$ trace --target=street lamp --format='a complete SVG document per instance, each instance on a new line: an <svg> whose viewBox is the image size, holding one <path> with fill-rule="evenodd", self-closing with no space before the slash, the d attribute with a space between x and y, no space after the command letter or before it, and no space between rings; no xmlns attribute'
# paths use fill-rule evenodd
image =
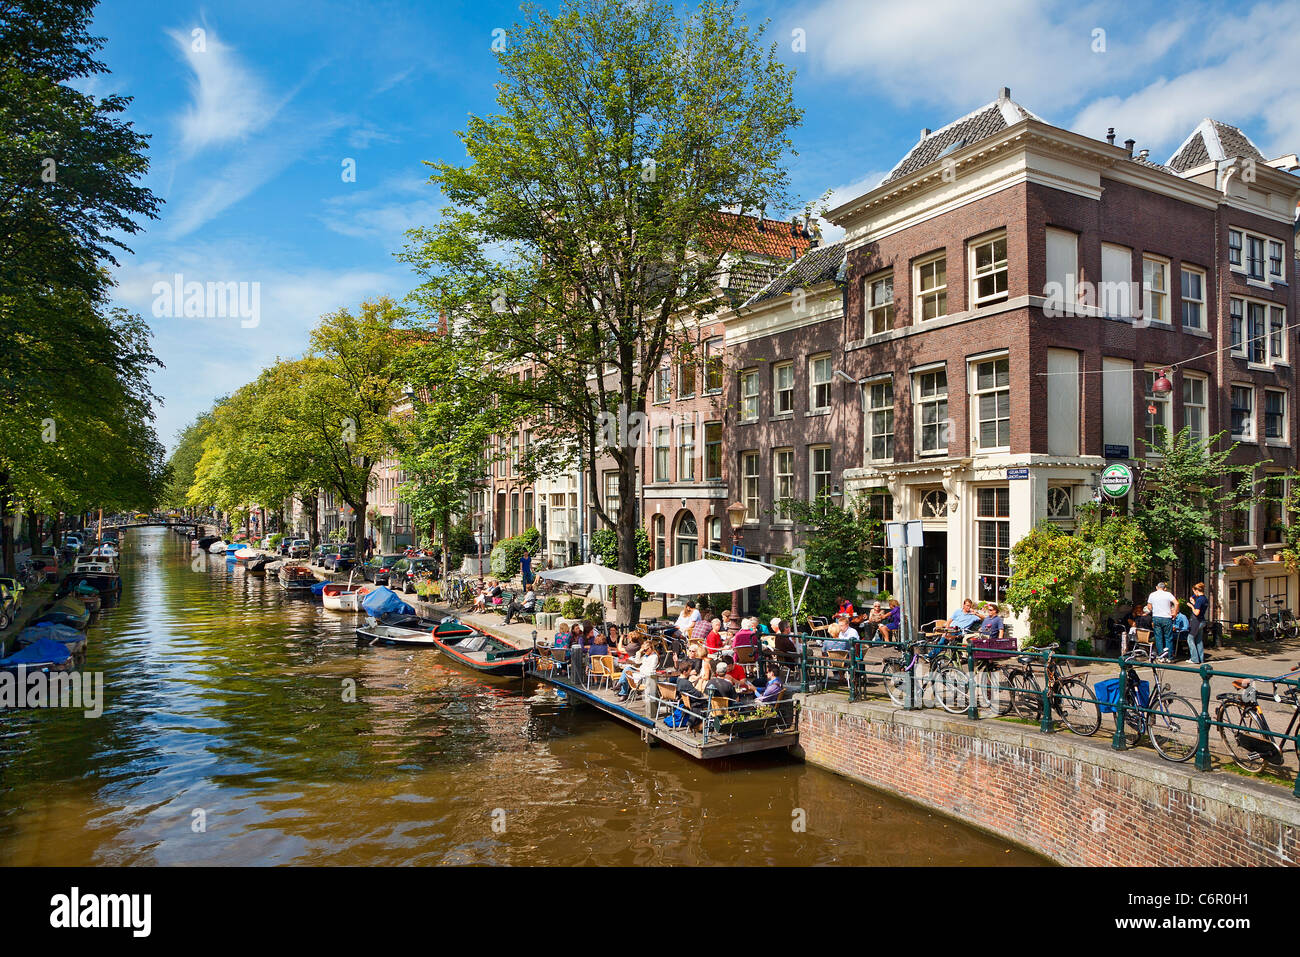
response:
<svg viewBox="0 0 1300 957"><path fill-rule="evenodd" d="M726 510L732 529L733 556L740 543L747 510L745 505L739 502L733 502ZM731 594L731 612L729 618L738 622L739 617L740 590L736 589Z"/></svg>
<svg viewBox="0 0 1300 957"><path fill-rule="evenodd" d="M477 538L477 558L480 586L483 582L482 550L483 544L483 518L484 516L482 512L475 512L475 518L478 526L476 540Z"/></svg>

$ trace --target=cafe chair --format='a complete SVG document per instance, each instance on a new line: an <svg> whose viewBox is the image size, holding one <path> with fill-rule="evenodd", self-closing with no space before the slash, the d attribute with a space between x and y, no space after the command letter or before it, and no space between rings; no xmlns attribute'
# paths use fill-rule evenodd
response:
<svg viewBox="0 0 1300 957"><path fill-rule="evenodd" d="M606 669L606 661L608 657L612 665L612 657L598 655L590 657L588 662L586 686L589 689L603 679L608 690L610 684L610 673Z"/></svg>
<svg viewBox="0 0 1300 957"><path fill-rule="evenodd" d="M657 682L657 695L655 701L654 721L659 721L664 715L674 711L678 703L678 692L675 683Z"/></svg>

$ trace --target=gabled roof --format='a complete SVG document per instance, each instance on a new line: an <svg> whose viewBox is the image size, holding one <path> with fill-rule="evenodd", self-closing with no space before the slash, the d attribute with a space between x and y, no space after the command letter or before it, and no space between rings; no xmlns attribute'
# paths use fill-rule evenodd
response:
<svg viewBox="0 0 1300 957"><path fill-rule="evenodd" d="M728 270L728 283L725 289L726 296L733 306L743 303L760 291L775 279L788 264L763 263L751 261L740 261L731 264Z"/></svg>
<svg viewBox="0 0 1300 957"><path fill-rule="evenodd" d="M808 250L812 240L804 235L802 229L796 234L792 232L791 224L781 221L734 213L720 212L715 214L719 227L716 233L711 230L706 233L706 238L717 242L730 251L753 254L789 261Z"/></svg>
<svg viewBox="0 0 1300 957"><path fill-rule="evenodd" d="M1206 117L1199 124L1171 156L1166 165L1179 173L1213 162L1240 157L1264 161L1264 155L1240 128Z"/></svg>
<svg viewBox="0 0 1300 957"><path fill-rule="evenodd" d="M1010 99L1010 89L1004 88L996 100L958 119L936 131L926 133L921 139L884 178L881 185L904 177L956 150L994 135L1025 119L1042 119Z"/></svg>
<svg viewBox="0 0 1300 957"><path fill-rule="evenodd" d="M790 293L797 288L809 288L828 281L841 280L845 261L845 242L839 242L827 246L814 248L798 259L767 285L745 302L744 306L752 306Z"/></svg>

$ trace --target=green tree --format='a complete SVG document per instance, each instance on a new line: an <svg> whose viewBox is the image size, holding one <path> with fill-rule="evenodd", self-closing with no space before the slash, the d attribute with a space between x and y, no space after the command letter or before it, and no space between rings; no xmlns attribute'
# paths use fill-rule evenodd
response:
<svg viewBox="0 0 1300 957"><path fill-rule="evenodd" d="M813 502L790 499L777 504L777 511L784 518L809 528L805 550L805 571L819 577L808 581L803 608L805 613L823 613L836 609L840 598L848 598L857 603L859 582L882 573L881 554L876 545L880 540L883 530L881 521L871 514L865 503L847 502L843 507L823 498ZM788 591L773 587L769 592L769 607L773 613L784 618L793 617ZM795 598L797 602L802 585L795 576Z"/></svg>
<svg viewBox="0 0 1300 957"><path fill-rule="evenodd" d="M1230 460L1238 444L1224 444L1225 432L1197 442L1185 428L1174 434L1161 429L1160 442L1148 448L1132 513L1151 546L1149 565L1152 569L1174 568L1181 588L1190 584L1187 577L1200 574L1203 557L1212 544L1226 541L1236 518L1251 506L1255 485L1252 465L1235 464Z"/></svg>
<svg viewBox="0 0 1300 957"><path fill-rule="evenodd" d="M472 118L462 135L468 164L434 163L431 179L452 204L435 227L413 230L406 257L425 279L415 297L428 321L451 316L455 339L487 366L493 392L523 396L549 412L535 421L540 454L578 456L598 519L618 530L618 569L636 568L636 475L650 372L675 351L683 318L701 310L715 296L721 264L743 222L719 213L723 208L783 208L788 204L785 162L801 112L792 104L792 75L758 29L743 24L734 3L707 2L680 14L666 0L567 0L556 15L530 7L499 54L498 114ZM611 457L618 473L619 510L606 514L593 465L598 452ZM522 382L514 372L527 365L535 374Z"/></svg>

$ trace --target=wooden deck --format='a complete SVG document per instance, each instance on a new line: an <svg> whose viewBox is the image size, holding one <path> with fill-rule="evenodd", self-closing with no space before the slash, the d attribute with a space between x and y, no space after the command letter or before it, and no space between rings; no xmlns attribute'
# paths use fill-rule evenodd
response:
<svg viewBox="0 0 1300 957"><path fill-rule="evenodd" d="M528 670L526 675L562 690L576 700L592 706L611 717L637 729L648 744L662 743L698 759L705 760L792 747L798 743L798 731L794 730L757 737L728 739L725 734L709 733L707 744L702 733L670 728L653 718L655 702L638 699L630 703L621 702L613 691L576 685L561 676Z"/></svg>

